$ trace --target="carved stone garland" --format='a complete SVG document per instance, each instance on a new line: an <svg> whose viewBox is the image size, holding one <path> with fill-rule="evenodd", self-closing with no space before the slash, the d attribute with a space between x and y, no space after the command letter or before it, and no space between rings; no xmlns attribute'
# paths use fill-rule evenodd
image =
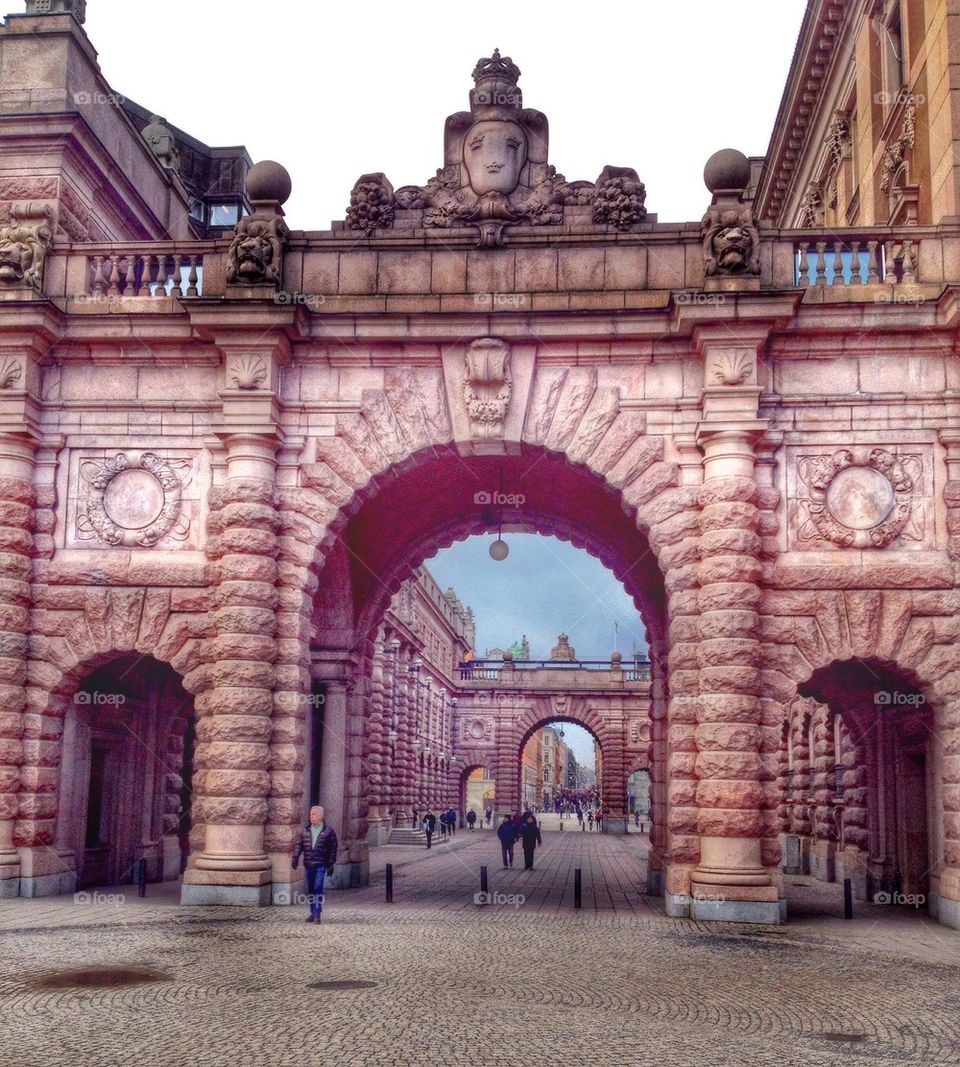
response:
<svg viewBox="0 0 960 1067"><path fill-rule="evenodd" d="M83 537L96 537L110 545L151 547L167 534L182 540L186 535L189 522L181 513L183 484L175 469L187 466L186 460L166 460L151 452L120 454L104 460L91 460L81 463L80 474L89 488L87 498L81 501L77 524L78 534Z"/></svg>

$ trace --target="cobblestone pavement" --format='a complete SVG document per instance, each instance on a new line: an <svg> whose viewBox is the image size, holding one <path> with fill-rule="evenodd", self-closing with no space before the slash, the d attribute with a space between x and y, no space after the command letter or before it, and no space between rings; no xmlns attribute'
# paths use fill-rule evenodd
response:
<svg viewBox="0 0 960 1067"><path fill-rule="evenodd" d="M151 886L145 901L89 892L85 905L66 899L0 902L0 1062L5 1067L144 1067L283 1067L333 1063L361 1067L566 1065L712 1067L830 1067L875 1064L960 1064L960 935L915 916L862 906L852 923L834 917L835 889L800 880L790 889L804 915L780 929L664 918L658 902L641 894L646 838L548 832L533 872L503 871L491 832L458 834L452 843L427 850L394 846L374 850L370 888L328 895L322 926L304 924L304 909L179 908L173 891ZM91 985L55 987L67 968L104 968ZM474 905L481 863L487 863L494 905ZM394 863L396 904L383 904L384 864ZM583 869L584 910L572 909L572 869ZM141 969L138 984L114 985L125 968Z"/></svg>

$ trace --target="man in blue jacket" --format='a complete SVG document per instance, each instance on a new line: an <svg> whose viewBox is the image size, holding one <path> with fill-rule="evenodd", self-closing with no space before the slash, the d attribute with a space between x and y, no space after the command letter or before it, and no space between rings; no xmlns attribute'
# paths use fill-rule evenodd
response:
<svg viewBox="0 0 960 1067"><path fill-rule="evenodd" d="M505 815L501 824L497 829L497 835L501 844L503 864L504 868L513 867L514 851L517 835L515 824L509 815Z"/></svg>
<svg viewBox="0 0 960 1067"><path fill-rule="evenodd" d="M320 806L313 806L309 813L309 824L301 830L296 840L291 859L292 869L296 869L301 856L303 856L307 895L310 913L306 922L321 922L324 880L326 875L332 875L337 855L338 843L335 831L324 822L324 809Z"/></svg>

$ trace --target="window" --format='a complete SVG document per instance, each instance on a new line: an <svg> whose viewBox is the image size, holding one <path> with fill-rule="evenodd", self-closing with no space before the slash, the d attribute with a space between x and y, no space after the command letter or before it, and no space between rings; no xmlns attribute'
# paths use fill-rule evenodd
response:
<svg viewBox="0 0 960 1067"><path fill-rule="evenodd" d="M240 212L239 204L235 203L210 204L210 227L234 227L239 220Z"/></svg>

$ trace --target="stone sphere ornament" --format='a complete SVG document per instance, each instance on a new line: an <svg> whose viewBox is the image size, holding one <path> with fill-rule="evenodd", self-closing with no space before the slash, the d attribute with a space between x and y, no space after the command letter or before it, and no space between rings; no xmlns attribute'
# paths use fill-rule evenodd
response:
<svg viewBox="0 0 960 1067"><path fill-rule="evenodd" d="M489 553L492 559L496 561L502 561L507 558L509 551L509 547L506 542L498 538L489 546Z"/></svg>
<svg viewBox="0 0 960 1067"><path fill-rule="evenodd" d="M749 184L751 168L749 159L741 152L735 149L727 148L715 152L708 160L704 168L703 176L706 187L712 193L722 190L742 190Z"/></svg>
<svg viewBox="0 0 960 1067"><path fill-rule="evenodd" d="M251 201L269 201L281 204L286 202L292 191L292 181L288 172L282 165L272 160L263 160L253 165L246 176L245 183L246 191Z"/></svg>

